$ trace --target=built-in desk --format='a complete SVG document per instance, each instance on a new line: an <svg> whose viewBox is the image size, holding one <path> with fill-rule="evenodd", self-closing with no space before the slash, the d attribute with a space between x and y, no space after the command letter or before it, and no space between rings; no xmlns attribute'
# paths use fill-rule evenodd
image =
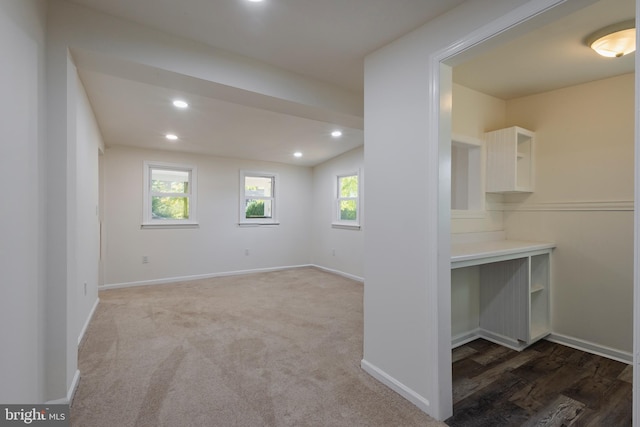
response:
<svg viewBox="0 0 640 427"><path fill-rule="evenodd" d="M475 266L479 266L479 293L480 305L479 328L475 331L475 335L517 350L521 350L550 333L550 280L551 254L555 243L500 240L489 241L452 242L451 255L451 269Z"/></svg>

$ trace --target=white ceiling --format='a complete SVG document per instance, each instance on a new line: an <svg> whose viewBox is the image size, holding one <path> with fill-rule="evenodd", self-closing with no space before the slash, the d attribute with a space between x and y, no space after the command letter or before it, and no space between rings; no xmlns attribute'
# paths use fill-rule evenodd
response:
<svg viewBox="0 0 640 427"><path fill-rule="evenodd" d="M363 92L363 58L369 53L394 40L432 19L464 2L464 0L266 0L258 4L243 0L70 0L76 3L153 28L253 58L304 75L328 82L355 92Z"/></svg>
<svg viewBox="0 0 640 427"><path fill-rule="evenodd" d="M81 78L87 90L104 139L107 145L126 145L144 148L207 154L225 157L289 163L305 166L312 166L363 144L363 130L346 127L226 101L211 97L135 81L97 72L80 69ZM189 101L189 108L182 110L175 108L171 102L175 97ZM331 132L338 128L344 132L340 139L330 137ZM179 136L179 141L169 141L164 137L169 132ZM303 157L299 159L292 157L295 151L303 152Z"/></svg>
<svg viewBox="0 0 640 427"><path fill-rule="evenodd" d="M453 78L455 82L501 99L510 99L633 72L635 53L621 58L604 58L598 55L584 43L584 39L594 32L606 26L635 18L635 0L600 0L569 15L522 35L454 68Z"/></svg>
<svg viewBox="0 0 640 427"><path fill-rule="evenodd" d="M333 84L355 93L362 93L364 58L367 54L463 2L458 0L266 0L262 3L250 3L244 0L71 0L76 3L151 27L260 60L291 71ZM316 121L269 110L266 106L219 98L214 89L178 90L190 85L169 86L162 80L131 79L124 73L106 72L104 67L92 67L90 58L80 58L79 70L107 145L130 145L313 166L363 144L365 139L360 124L340 123L345 135L338 141L328 135L337 123ZM603 60L582 44L583 38L600 27L634 17L634 0L602 0L548 27L528 33L454 68L454 80L466 86L505 99L626 73L633 71L633 55L618 59ZM176 111L168 102L177 95L187 98L192 105L187 111ZM162 138L169 131L180 135L180 143L170 143ZM293 159L292 153L299 150L304 153L303 159ZM158 77L159 72L138 74Z"/></svg>

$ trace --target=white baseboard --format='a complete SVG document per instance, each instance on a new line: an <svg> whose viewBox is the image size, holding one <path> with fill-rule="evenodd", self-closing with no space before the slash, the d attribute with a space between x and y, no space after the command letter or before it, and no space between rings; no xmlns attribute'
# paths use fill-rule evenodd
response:
<svg viewBox="0 0 640 427"><path fill-rule="evenodd" d="M196 280L220 277L268 272L278 271L290 269L310 267L315 267L311 264L305 264L303 265L286 266L255 269L231 271L225 272L211 273L198 275L182 276L148 280L140 281L107 284L99 286L99 290L103 290L141 286L153 285L170 283Z"/></svg>
<svg viewBox="0 0 640 427"><path fill-rule="evenodd" d="M629 364L633 364L633 353L622 351L583 340L553 333L545 338L549 341L560 344L583 351L618 361Z"/></svg>
<svg viewBox="0 0 640 427"><path fill-rule="evenodd" d="M301 265L287 266L264 268L258 269L242 270L205 274L199 275L181 276L141 281L117 283L101 285L98 288L102 290L152 285L180 282L220 277L268 272L299 268L312 267L364 283L364 278L337 270L313 264L303 264Z"/></svg>
<svg viewBox="0 0 640 427"><path fill-rule="evenodd" d="M78 345L79 347L81 343L84 338L85 335L91 320L98 306L99 302L99 298L96 298L96 300L83 326L78 337Z"/></svg>
<svg viewBox="0 0 640 427"><path fill-rule="evenodd" d="M474 329L474 330L462 333L452 337L451 344L451 348L454 349L479 338L480 336L480 332L479 328Z"/></svg>
<svg viewBox="0 0 640 427"><path fill-rule="evenodd" d="M365 278L348 273L347 273L337 270L332 269L318 265L312 264L311 266L324 271L338 275L347 278L363 283L364 283L364 279Z"/></svg>
<svg viewBox="0 0 640 427"><path fill-rule="evenodd" d="M67 392L66 397L45 402L45 404L51 404L49 405L60 404L66 404L71 405L72 402L79 384L80 376L80 371L76 370L71 384Z"/></svg>
<svg viewBox="0 0 640 427"><path fill-rule="evenodd" d="M425 398L413 390L397 380L379 368L363 359L361 360L361 368L364 370L370 375L412 403L424 412L430 415L431 409L429 400Z"/></svg>
<svg viewBox="0 0 640 427"><path fill-rule="evenodd" d="M518 351L522 351L525 347L523 343L517 340L479 328L454 336L451 341L452 349L459 347L467 343L475 340L481 338L499 345Z"/></svg>
<svg viewBox="0 0 640 427"><path fill-rule="evenodd" d="M521 351L528 346L522 341L515 339L499 334L480 328L478 333L479 337L487 340L496 344L501 345L516 351Z"/></svg>
<svg viewBox="0 0 640 427"><path fill-rule="evenodd" d="M618 350L583 340L559 334L552 333L542 339L552 342L563 345L592 354L629 364L633 364L633 357L632 353ZM478 338L486 339L500 345L503 345L518 351L522 350L523 346L513 346L503 340L494 339L489 332L480 329L476 329L458 335L452 338L452 349L461 346Z"/></svg>

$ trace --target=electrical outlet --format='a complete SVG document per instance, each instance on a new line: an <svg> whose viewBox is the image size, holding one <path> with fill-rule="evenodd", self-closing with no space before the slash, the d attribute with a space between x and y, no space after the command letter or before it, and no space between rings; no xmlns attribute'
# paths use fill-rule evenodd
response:
<svg viewBox="0 0 640 427"><path fill-rule="evenodd" d="M332 256L335 256L335 249L330 250L332 251Z"/></svg>
<svg viewBox="0 0 640 427"><path fill-rule="evenodd" d="M88 283L84 282L84 294L86 297L87 293L87 284Z"/></svg>
<svg viewBox="0 0 640 427"><path fill-rule="evenodd" d="M144 264L149 263L149 257L147 255L143 255L145 256L142 256L142 263Z"/></svg>
<svg viewBox="0 0 640 427"><path fill-rule="evenodd" d="M244 253L246 257L247 256L251 253L250 252L249 249L245 249Z"/></svg>

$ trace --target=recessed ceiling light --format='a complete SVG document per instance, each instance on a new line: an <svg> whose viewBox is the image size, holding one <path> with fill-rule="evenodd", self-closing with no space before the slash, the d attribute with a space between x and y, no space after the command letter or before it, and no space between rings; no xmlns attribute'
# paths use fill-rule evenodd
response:
<svg viewBox="0 0 640 427"><path fill-rule="evenodd" d="M300 158L304 155L300 152L296 152L293 155L295 156L293 157Z"/></svg>
<svg viewBox="0 0 640 427"><path fill-rule="evenodd" d="M166 139L173 141L178 140L178 136L174 134L167 134L165 135Z"/></svg>
<svg viewBox="0 0 640 427"><path fill-rule="evenodd" d="M189 105L188 103L183 100L179 100L177 99L173 101L173 104L175 107L183 109L188 107Z"/></svg>
<svg viewBox="0 0 640 427"><path fill-rule="evenodd" d="M264 1L262 0L247 0L250 2L254 2L256 3Z"/></svg>
<svg viewBox="0 0 640 427"><path fill-rule="evenodd" d="M337 138L341 136L342 136L342 131L338 130L334 130L331 134L332 137Z"/></svg>

